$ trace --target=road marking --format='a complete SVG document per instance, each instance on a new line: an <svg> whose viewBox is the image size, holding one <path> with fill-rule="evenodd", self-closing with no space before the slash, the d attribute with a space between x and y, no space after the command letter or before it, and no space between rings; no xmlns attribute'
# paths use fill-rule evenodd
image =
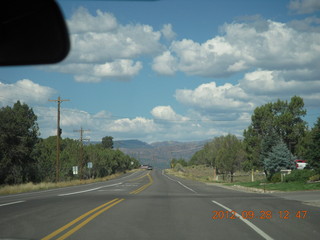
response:
<svg viewBox="0 0 320 240"><path fill-rule="evenodd" d="M93 219L99 215L103 212L107 210L118 203L119 203L125 199L120 199L116 198L91 210L77 218L60 228L43 238L40 240L49 240L51 239L62 232L66 230L89 215L95 212L104 207L106 207L93 215L89 218L77 226L78 228L75 230L74 231L75 228L72 229L68 232L59 238L60 239L65 239L67 236L63 238L61 238L67 234L69 236L76 231L82 227ZM71 234L70 231L73 231ZM80 227L78 226L81 225Z"/></svg>
<svg viewBox="0 0 320 240"><path fill-rule="evenodd" d="M26 201L15 201L17 202L13 202L2 204L0 204L0 207L10 205L21 203Z"/></svg>
<svg viewBox="0 0 320 240"><path fill-rule="evenodd" d="M187 189L195 193L197 193L197 192L183 184L179 181L177 181L178 183Z"/></svg>
<svg viewBox="0 0 320 240"><path fill-rule="evenodd" d="M146 174L141 176L133 179L129 180L129 182L132 182L139 179L146 177L149 173Z"/></svg>
<svg viewBox="0 0 320 240"><path fill-rule="evenodd" d="M162 170L162 175L165 176L172 181L179 183L180 185L189 190L197 194L197 192L189 187L180 182L180 181L173 179L165 174L164 173Z"/></svg>
<svg viewBox="0 0 320 240"><path fill-rule="evenodd" d="M107 192L114 191L112 192L117 191L124 191L127 189L114 189L110 190L97 190L100 192L109 191Z"/></svg>
<svg viewBox="0 0 320 240"><path fill-rule="evenodd" d="M145 175L144 174L144 178L146 176L148 176L149 180L149 183L148 183L137 189L129 193L132 194L137 194L144 190L151 185L152 185L153 181L153 180L149 173Z"/></svg>
<svg viewBox="0 0 320 240"><path fill-rule="evenodd" d="M121 199L113 203L99 211L94 214L78 225L76 226L72 229L57 239L58 240L63 240L67 238L68 237L73 234L88 223L101 214L115 205L123 201L125 199Z"/></svg>
<svg viewBox="0 0 320 240"><path fill-rule="evenodd" d="M68 193L64 194L60 194L57 196L66 196L71 195L84 193L92 191L98 190L102 188L110 187L115 186L122 184L122 182L114 184L113 184L99 187L91 189L81 191Z"/></svg>
<svg viewBox="0 0 320 240"><path fill-rule="evenodd" d="M273 238L271 237L259 228L252 223L246 219L245 219L240 215L237 213L235 213L236 216L245 223L256 232L262 237L267 240L273 240ZM225 209L230 212L232 211L231 209L225 206L220 203L213 200L212 201L212 202L221 207Z"/></svg>

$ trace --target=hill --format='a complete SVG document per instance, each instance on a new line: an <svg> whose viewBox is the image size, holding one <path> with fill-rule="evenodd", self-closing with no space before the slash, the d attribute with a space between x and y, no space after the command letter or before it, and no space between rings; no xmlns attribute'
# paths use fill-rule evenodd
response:
<svg viewBox="0 0 320 240"><path fill-rule="evenodd" d="M125 153L139 160L141 164L148 164L161 169L165 168L169 168L171 159L174 158L182 158L186 160L190 160L194 153L200 150L208 141L182 142L169 141L152 143L150 144L137 140L123 140L119 141L114 141L114 148L119 149Z"/></svg>

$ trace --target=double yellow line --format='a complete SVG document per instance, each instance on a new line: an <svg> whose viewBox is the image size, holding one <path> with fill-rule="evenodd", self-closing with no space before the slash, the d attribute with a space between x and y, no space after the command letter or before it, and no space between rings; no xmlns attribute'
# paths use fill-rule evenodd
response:
<svg viewBox="0 0 320 240"><path fill-rule="evenodd" d="M132 194L137 194L144 190L151 185L152 185L153 181L152 176L151 178L150 173L147 174L141 177L140 178L148 176L149 180L149 183L148 183L137 189L129 193Z"/></svg>
<svg viewBox="0 0 320 240"><path fill-rule="evenodd" d="M91 210L77 218L69 223L50 234L40 240L49 240L66 230L83 219L92 214L92 215L70 230L62 235L56 240L63 240L65 239L77 231L95 218L101 214L115 205L123 201L125 199L121 199L117 198L106 203L101 205L96 208Z"/></svg>
<svg viewBox="0 0 320 240"><path fill-rule="evenodd" d="M48 235L41 239L42 240L50 240L57 236L57 235L61 235L62 236L56 238L56 240L63 240L70 236L101 214L117 204L125 200L124 198L118 199L120 198L116 198L95 208L89 211L77 218L60 228ZM137 194L144 190L148 187L153 183L153 180L149 173L147 174L142 176L135 179L134 180L140 179L147 176L149 179L149 183L148 183L137 189L129 193L132 194ZM79 222L80 222L80 223L72 228L71 227L77 223ZM82 222L79 221L83 220Z"/></svg>

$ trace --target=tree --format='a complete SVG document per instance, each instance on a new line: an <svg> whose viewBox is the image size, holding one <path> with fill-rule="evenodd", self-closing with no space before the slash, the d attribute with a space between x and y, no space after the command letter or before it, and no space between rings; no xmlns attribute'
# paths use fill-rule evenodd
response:
<svg viewBox="0 0 320 240"><path fill-rule="evenodd" d="M246 160L243 164L242 166L245 171L250 171L253 169L258 169L262 168L263 164L260 160L261 142L261 136L256 133L252 126L249 126L247 130L244 130L244 138L243 142L244 146L244 149L247 155L247 159Z"/></svg>
<svg viewBox="0 0 320 240"><path fill-rule="evenodd" d="M45 139L40 139L38 143L36 144L32 153L32 156L35 161L37 168L36 166L36 171L37 173L35 181L40 182L48 182L55 181L56 157L56 136L52 136Z"/></svg>
<svg viewBox="0 0 320 240"><path fill-rule="evenodd" d="M294 169L295 165L294 162L295 158L291 153L286 145L283 141L279 141L275 146L273 146L267 157L264 160L264 167L270 178L274 173L278 172L283 169Z"/></svg>
<svg viewBox="0 0 320 240"><path fill-rule="evenodd" d="M106 136L102 138L102 146L107 149L113 149L113 137L111 136Z"/></svg>
<svg viewBox="0 0 320 240"><path fill-rule="evenodd" d="M320 117L318 117L317 121L314 126L311 130L306 136L303 140L300 152L301 155L308 160L309 167L316 169L320 174L320 123Z"/></svg>
<svg viewBox="0 0 320 240"><path fill-rule="evenodd" d="M35 180L35 163L31 156L32 151L38 140L39 130L36 120L37 118L32 109L25 104L21 104L18 100L12 108L8 106L0 109L0 184L15 184Z"/></svg>
<svg viewBox="0 0 320 240"><path fill-rule="evenodd" d="M184 167L188 166L188 162L182 158L178 159L174 158L170 161L170 165L172 169L173 168L178 164L179 164L183 167Z"/></svg>
<svg viewBox="0 0 320 240"><path fill-rule="evenodd" d="M311 132L313 142L312 140L311 150L312 149L309 153L310 162L309 160L309 162L311 167L312 167L318 170L319 173L320 171L320 147L319 149L320 143L320 118L318 118L317 122Z"/></svg>
<svg viewBox="0 0 320 240"><path fill-rule="evenodd" d="M290 102L278 100L277 102L266 104L256 108L251 118L252 120L251 124L244 132L244 141L249 160L252 166L261 166L267 150L274 144L267 146L269 143L268 136L274 136L282 140L287 146L290 151L295 154L297 145L300 139L304 136L307 129L306 122L301 119L306 113L304 107L304 103L302 98L297 96L292 97ZM261 147L267 148L262 150Z"/></svg>
<svg viewBox="0 0 320 240"><path fill-rule="evenodd" d="M231 177L231 182L233 182L233 175L240 167L242 162L246 160L246 155L243 147L243 143L234 135L229 134L221 139L222 140L221 145L219 149L217 154L216 163L219 169L223 170L221 171L229 172Z"/></svg>
<svg viewBox="0 0 320 240"><path fill-rule="evenodd" d="M260 162L263 163L264 163L267 158L269 158L269 155L272 150L274 146L278 145L281 140L281 138L271 129L266 135L262 136L260 151Z"/></svg>

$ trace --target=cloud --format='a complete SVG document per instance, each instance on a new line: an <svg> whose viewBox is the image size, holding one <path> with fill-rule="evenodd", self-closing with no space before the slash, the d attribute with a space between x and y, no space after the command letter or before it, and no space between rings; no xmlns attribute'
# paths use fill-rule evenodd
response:
<svg viewBox="0 0 320 240"><path fill-rule="evenodd" d="M103 111L93 114L77 109L65 108L61 108L60 119L60 125L62 129L62 136L75 139L79 139L79 133L73 130L78 130L82 127L83 129L87 130L86 135L91 138L92 141L100 141L105 135L110 135L117 139L134 137L140 139L147 138L149 134L157 134L161 127L156 124L154 120L141 117L137 117L132 119L128 118L120 118L114 117L110 112ZM34 107L35 112L38 117L38 123L40 127L41 137L45 138L49 136L56 135L56 127L57 111L56 107Z"/></svg>
<svg viewBox="0 0 320 240"><path fill-rule="evenodd" d="M258 69L258 70L246 73L243 78L239 79L237 84L227 83L218 87L216 82L205 83L200 85L194 89L180 89L176 90L175 97L178 102L189 108L188 120L198 119L197 123L200 123L202 127L206 126L209 129L213 127L222 131L241 132L250 122L250 117L255 108L268 102L273 102L279 99L285 100L289 100L295 95L302 97L304 99L305 105L308 109L313 108L317 109L320 104L320 96L319 98L320 84L319 71L311 71L307 69L299 70L275 71ZM211 123L211 125L206 125L206 123Z"/></svg>
<svg viewBox="0 0 320 240"><path fill-rule="evenodd" d="M142 67L142 63L140 62L135 62L135 63L131 60L121 59L123 60L117 60L113 62L100 65L96 65L93 70L94 74L94 75L102 77L128 77L136 75L140 70Z"/></svg>
<svg viewBox="0 0 320 240"><path fill-rule="evenodd" d="M320 33L316 32L307 32L299 31L286 24L269 20L262 21L260 18L258 25L257 22L225 24L222 28L223 35L217 36L202 43L196 42L190 39L183 39L179 41L173 41L168 50L154 58L153 67L154 71L160 74L173 74L178 71L191 75L214 78L227 77L236 73L249 70L253 68L261 68L270 70L274 70L315 67L314 63L320 61Z"/></svg>
<svg viewBox="0 0 320 240"><path fill-rule="evenodd" d="M294 20L290 21L287 25L290 27L295 29L296 30L304 32L320 32L320 18L318 18L314 16L310 17L308 17L304 19L300 20Z"/></svg>
<svg viewBox="0 0 320 240"><path fill-rule="evenodd" d="M196 112L189 111L187 117L176 113L170 106L157 106L151 110L154 119L150 119L142 117L128 118L117 118L110 113L105 111L101 111L94 114L76 109L64 108L61 109L61 119L62 137L66 138L79 139L79 132L75 132L82 127L86 131L83 137L95 141L100 141L103 137L108 135L112 136L116 139L131 139L129 138L139 139L148 142L152 142L162 140L180 140L188 141L208 139L230 132L231 128L235 134L241 135L242 129L248 125L248 120L246 115L242 114L235 114L231 117L227 114L220 113L220 119L218 116L214 119L207 117ZM38 117L38 123L40 127L41 137L44 138L51 136L56 135L56 123L57 111L56 107L35 107L34 110ZM225 117L229 116L229 120Z"/></svg>
<svg viewBox="0 0 320 240"><path fill-rule="evenodd" d="M289 9L297 13L298 14L309 14L320 10L320 4L319 0L291 0L289 4Z"/></svg>
<svg viewBox="0 0 320 240"><path fill-rule="evenodd" d="M176 58L171 55L170 51L165 51L160 55L154 58L152 66L152 68L154 71L159 73L163 75L174 75L176 71L176 67L175 69L176 63Z"/></svg>
<svg viewBox="0 0 320 240"><path fill-rule="evenodd" d="M292 72L288 71L284 72L280 71L273 71L260 70L245 74L244 78L240 82L240 87L246 92L256 96L276 96L287 97L291 96L296 95L304 96L313 93L318 93L320 89L320 77L318 80L304 81L299 81L295 80Z"/></svg>
<svg viewBox="0 0 320 240"><path fill-rule="evenodd" d="M105 13L99 10L96 11L96 16L92 16L88 11L88 10L82 7L79 7L74 13L71 17L71 19L67 21L71 33L82 33L89 32L94 30L96 32L102 32L109 31L113 30L118 26L116 18L110 13L105 12Z"/></svg>
<svg viewBox="0 0 320 240"><path fill-rule="evenodd" d="M130 79L139 73L143 66L141 61L136 58L155 56L166 48L160 42L162 35L165 38L173 38L175 35L170 24L164 25L162 31L155 31L150 25L142 24L131 24L123 25L117 22L117 19L110 13L104 12L97 10L95 15L90 13L87 9L80 7L73 14L67 22L71 33L71 51L69 56L61 63L51 67L52 70L75 75L75 81L86 82L99 82L103 80L113 79L117 80Z"/></svg>
<svg viewBox="0 0 320 240"><path fill-rule="evenodd" d="M125 118L116 120L110 125L109 130L111 132L123 132L130 133L128 132L141 133L151 133L155 131L156 129L154 122L152 120L143 118L141 117L137 117L133 119Z"/></svg>
<svg viewBox="0 0 320 240"><path fill-rule="evenodd" d="M234 111L238 112L245 111L251 111L254 104L250 102L246 101L242 101L236 96L239 92L242 96L243 94L242 98L246 98L245 96L246 94L237 86L227 83L221 86L217 86L215 82L210 83L202 84L193 90L187 89L180 89L176 90L175 96L178 101L183 104L202 111L211 112L229 112ZM238 99L234 98L237 97Z"/></svg>
<svg viewBox="0 0 320 240"><path fill-rule="evenodd" d="M0 82L0 96L2 106L9 105L19 100L22 102L29 104L42 104L46 103L51 96L57 92L50 87L42 86L28 79L22 79L13 84L6 84Z"/></svg>
<svg viewBox="0 0 320 240"><path fill-rule="evenodd" d="M161 32L164 38L168 40L173 40L177 35L172 29L172 25L170 24L165 24L162 29Z"/></svg>
<svg viewBox="0 0 320 240"><path fill-rule="evenodd" d="M151 113L156 120L171 121L185 121L189 119L176 113L171 107L172 106L158 106L154 108L153 108L151 112Z"/></svg>

